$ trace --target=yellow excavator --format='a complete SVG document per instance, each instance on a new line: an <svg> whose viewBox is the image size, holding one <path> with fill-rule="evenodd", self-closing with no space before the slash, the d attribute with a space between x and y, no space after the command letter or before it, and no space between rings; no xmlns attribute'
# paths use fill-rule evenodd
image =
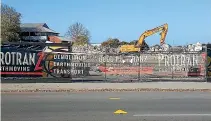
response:
<svg viewBox="0 0 211 121"><path fill-rule="evenodd" d="M135 44L136 45L122 45L120 48L120 53L126 53L135 52L139 52L143 50L144 46L148 46L147 45L144 39L147 37L159 32L162 32L160 33L161 37L160 42L161 45L165 44L165 40L168 30L168 24L166 23L162 25L150 30L147 30L141 35L139 39Z"/></svg>

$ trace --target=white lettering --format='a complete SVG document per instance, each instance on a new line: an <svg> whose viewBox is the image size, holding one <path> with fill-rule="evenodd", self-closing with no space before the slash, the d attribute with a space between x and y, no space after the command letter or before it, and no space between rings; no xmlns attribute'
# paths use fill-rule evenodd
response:
<svg viewBox="0 0 211 121"><path fill-rule="evenodd" d="M35 58L36 54L35 53L31 54L30 52L29 57L29 65L33 65L31 64L35 65Z"/></svg>
<svg viewBox="0 0 211 121"><path fill-rule="evenodd" d="M22 53L18 52L7 52L5 53L1 52L0 55L0 61L1 65L5 65L3 64L10 65L33 65L31 64L35 65L35 63L36 53L24 53L24 56L22 56Z"/></svg>
<svg viewBox="0 0 211 121"><path fill-rule="evenodd" d="M1 65L4 65L4 53L2 52L0 52L0 57Z"/></svg>
<svg viewBox="0 0 211 121"><path fill-rule="evenodd" d="M164 58L165 60L165 66L169 66L169 58L167 54Z"/></svg>
<svg viewBox="0 0 211 121"><path fill-rule="evenodd" d="M15 56L16 52L11 52L12 56L12 65L15 65Z"/></svg>
<svg viewBox="0 0 211 121"><path fill-rule="evenodd" d="M188 71L189 66L197 66L199 64L198 60L199 62L199 57L197 55L189 54L183 54L165 55L159 54L158 57L158 63L160 67L163 65L161 65L163 62L166 68L170 68L175 71ZM162 69L157 69L159 70L163 70L163 66Z"/></svg>
<svg viewBox="0 0 211 121"><path fill-rule="evenodd" d="M17 60L17 65L22 65L21 58L22 57L21 53L18 52L17 55L16 62Z"/></svg>
<svg viewBox="0 0 211 121"><path fill-rule="evenodd" d="M198 62L198 56L197 55L193 55L193 66L200 64Z"/></svg>
<svg viewBox="0 0 211 121"><path fill-rule="evenodd" d="M9 52L6 52L5 57L5 61L6 65L9 65L11 62L11 56Z"/></svg>
<svg viewBox="0 0 211 121"><path fill-rule="evenodd" d="M26 54L25 52L23 63L23 65L28 65L29 64L28 59Z"/></svg>
<svg viewBox="0 0 211 121"><path fill-rule="evenodd" d="M57 59L57 55L54 55L54 59Z"/></svg>
<svg viewBox="0 0 211 121"><path fill-rule="evenodd" d="M185 66L185 62L186 64L185 59L185 55L181 55L181 66Z"/></svg>

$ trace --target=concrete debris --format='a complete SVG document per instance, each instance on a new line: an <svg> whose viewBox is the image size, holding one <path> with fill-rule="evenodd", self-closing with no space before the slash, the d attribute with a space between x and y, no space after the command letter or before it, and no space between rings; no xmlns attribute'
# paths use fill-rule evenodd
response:
<svg viewBox="0 0 211 121"><path fill-rule="evenodd" d="M161 46L157 44L158 45L149 46L149 48L145 50L151 52L162 51L169 51L178 52L191 51L189 52L196 51L194 52L198 51L202 51L203 49L203 45L199 42L195 43L197 44L190 44L186 46L172 46L168 44L164 44ZM95 53L101 54L108 53L119 53L120 51L120 47L116 48L107 47L103 47L99 45L94 45L90 44L92 45L82 46L77 46L73 47L73 52L78 52Z"/></svg>

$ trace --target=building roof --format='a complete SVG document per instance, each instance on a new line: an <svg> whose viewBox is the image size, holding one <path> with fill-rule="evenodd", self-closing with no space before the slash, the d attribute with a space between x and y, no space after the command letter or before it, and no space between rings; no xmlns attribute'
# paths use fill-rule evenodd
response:
<svg viewBox="0 0 211 121"><path fill-rule="evenodd" d="M41 26L46 26L44 27L50 28L45 24L47 23L24 23L19 26L24 27L32 28L33 26L33 28Z"/></svg>
<svg viewBox="0 0 211 121"><path fill-rule="evenodd" d="M46 23L24 23L20 25L21 29L21 32L43 32L54 33L58 33L48 27Z"/></svg>
<svg viewBox="0 0 211 121"><path fill-rule="evenodd" d="M62 41L67 41L72 42L73 40L67 38L62 36L58 36L58 38Z"/></svg>
<svg viewBox="0 0 211 121"><path fill-rule="evenodd" d="M55 43L59 42L59 43L63 41L64 43L64 41L68 42L72 42L72 40L61 36L57 36L52 35L48 36L48 37L50 41Z"/></svg>

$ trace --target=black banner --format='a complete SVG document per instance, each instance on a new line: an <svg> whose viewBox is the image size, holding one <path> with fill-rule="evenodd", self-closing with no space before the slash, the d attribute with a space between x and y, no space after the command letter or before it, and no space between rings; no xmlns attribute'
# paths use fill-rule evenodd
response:
<svg viewBox="0 0 211 121"><path fill-rule="evenodd" d="M42 53L41 51L31 50L23 48L21 49L22 48L17 49L17 48L10 47L8 48L1 48L0 56L1 70L1 76L4 77L42 77Z"/></svg>

